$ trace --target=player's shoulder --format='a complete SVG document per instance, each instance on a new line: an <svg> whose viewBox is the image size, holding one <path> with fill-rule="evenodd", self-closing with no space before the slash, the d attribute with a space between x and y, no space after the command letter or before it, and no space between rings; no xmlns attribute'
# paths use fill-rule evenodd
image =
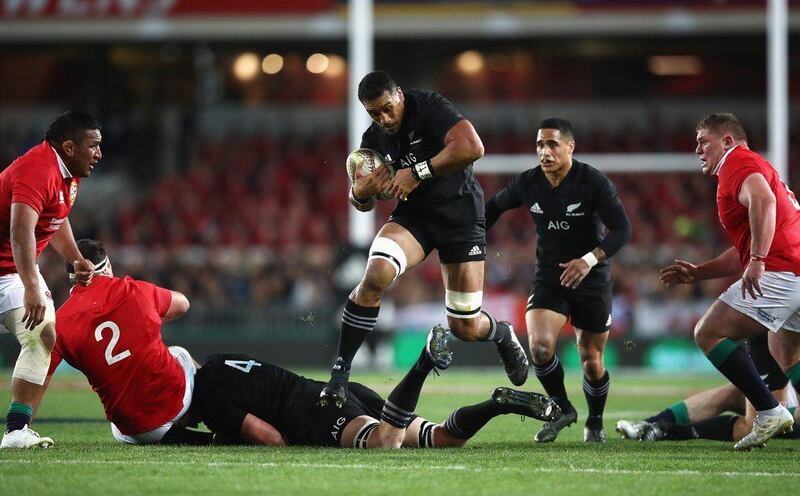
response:
<svg viewBox="0 0 800 496"><path fill-rule="evenodd" d="M3 175L7 177L12 176L23 176L34 175L40 177L46 177L50 175L49 172L56 172L55 168L46 167L42 168L42 164L49 165L56 161L55 153L46 141L31 148L24 154L18 157L3 171Z"/></svg>
<svg viewBox="0 0 800 496"><path fill-rule="evenodd" d="M749 174L755 172L759 172L767 176L774 174L774 169L763 156L747 148L739 147L731 152L724 162L718 173L719 179L724 182L727 179L739 178L741 174Z"/></svg>
<svg viewBox="0 0 800 496"><path fill-rule="evenodd" d="M419 109L423 109L429 106L434 105L449 104L450 102L443 96L435 91L419 89L411 89L404 92L406 100L406 106Z"/></svg>
<svg viewBox="0 0 800 496"><path fill-rule="evenodd" d="M573 159L573 165L581 183L596 186L604 186L610 183L610 180L605 173L587 163L578 161Z"/></svg>

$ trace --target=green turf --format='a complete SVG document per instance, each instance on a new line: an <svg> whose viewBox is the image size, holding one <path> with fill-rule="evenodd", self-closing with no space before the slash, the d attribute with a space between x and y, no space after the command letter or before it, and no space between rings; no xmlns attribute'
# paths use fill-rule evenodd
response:
<svg viewBox="0 0 800 496"><path fill-rule="evenodd" d="M618 439L612 428L619 417L636 418L658 410L691 392L721 383L716 376L668 377L615 373L607 409L606 428L609 440L604 446L583 446L581 425L569 427L553 445L534 445L532 437L540 422L508 416L494 420L463 449L432 450L364 451L338 449L226 447L204 448L139 447L121 446L113 440L98 400L75 376L57 377L40 410L37 430L56 439L56 446L48 451L0 451L0 494L77 494L81 495L144 494L265 494L340 495L426 494L430 495L523 494L527 495L706 494L734 495L795 493L800 484L800 454L798 441L772 440L766 450L748 453L732 452L732 444L702 441L643 444ZM453 371L428 380L417 413L440 421L457 406L484 400L495 385L504 384L504 377L493 371ZM385 393L401 374L355 374L354 378ZM569 391L583 419L585 409L577 373L568 373ZM0 404L8 405L7 377L3 377ZM528 385L539 388L533 376Z"/></svg>

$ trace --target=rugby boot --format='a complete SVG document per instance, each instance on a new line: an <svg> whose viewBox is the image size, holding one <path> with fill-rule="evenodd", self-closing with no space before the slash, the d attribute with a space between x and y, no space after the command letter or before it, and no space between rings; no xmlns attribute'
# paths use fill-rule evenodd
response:
<svg viewBox="0 0 800 496"><path fill-rule="evenodd" d="M662 440L667 438L668 431L667 426L660 422L645 422L645 424L642 428L639 438L639 442L652 442Z"/></svg>
<svg viewBox="0 0 800 496"><path fill-rule="evenodd" d="M344 405L347 396L350 370L350 366L346 365L343 359L340 356L336 361L331 372L331 377L328 383L323 389L320 394L318 405L323 407L332 405L340 408Z"/></svg>
<svg viewBox="0 0 800 496"><path fill-rule="evenodd" d="M546 442L551 442L555 440L561 430L576 422L578 417L577 412L573 407L566 411L562 410L562 416L556 420L544 423L534 437L535 442L539 443Z"/></svg>
<svg viewBox="0 0 800 496"><path fill-rule="evenodd" d="M503 321L498 321L497 326L503 326L507 327L509 331L510 339L503 343L497 343L497 348L502 360L506 373L512 384L516 386L522 386L527 380L529 365L529 361L524 349L519 342L513 327L509 322Z"/></svg>
<svg viewBox="0 0 800 496"><path fill-rule="evenodd" d="M446 370L452 362L453 358L453 354L449 349L449 341L450 331L440 325L436 325L431 330L428 335L425 347L428 356L434 366L435 370Z"/></svg>
<svg viewBox="0 0 800 496"><path fill-rule="evenodd" d="M585 426L584 429L584 438L583 436L584 443L605 443L606 440L604 430L602 427L597 428L588 426Z"/></svg>
<svg viewBox="0 0 800 496"><path fill-rule="evenodd" d="M641 436L642 430L647 423L646 421L639 421L619 420L616 425L616 431L621 435L623 439L627 439L638 440Z"/></svg>
<svg viewBox="0 0 800 496"><path fill-rule="evenodd" d="M765 447L767 441L777 435L791 430L794 423L793 415L784 407L780 405L780 412L775 415L765 415L760 413L756 413L751 432L734 445L734 449L741 451L748 451L754 448L758 448Z"/></svg>
<svg viewBox="0 0 800 496"><path fill-rule="evenodd" d="M492 394L492 399L494 402L508 407L510 412L544 421L555 421L561 417L561 410L557 404L550 398L542 394L531 392L521 391L505 387L497 387Z"/></svg>
<svg viewBox="0 0 800 496"><path fill-rule="evenodd" d="M54 443L52 439L48 437L43 437L31 429L26 424L24 428L12 431L6 431L3 436L0 448L4 449L9 448L17 448L21 449L34 448L50 448Z"/></svg>

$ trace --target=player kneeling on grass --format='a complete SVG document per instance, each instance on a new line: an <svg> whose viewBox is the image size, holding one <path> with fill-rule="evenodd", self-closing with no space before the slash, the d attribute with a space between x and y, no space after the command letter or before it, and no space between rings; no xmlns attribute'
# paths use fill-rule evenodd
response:
<svg viewBox="0 0 800 496"><path fill-rule="evenodd" d="M488 401L455 410L445 422L438 425L414 414L423 383L431 371L447 369L453 358L448 346L449 331L437 325L432 330L418 360L385 400L374 391L358 383L351 383L346 400L341 409L334 406L315 407L325 383L304 378L284 369L245 355L213 354L198 371L195 380L194 396L188 417L195 425L201 421L221 439L237 442L277 446L298 445L365 448L436 447L460 447L490 420L499 415L512 413L549 421L557 419L561 414L557 404L544 395L498 387Z"/></svg>
<svg viewBox="0 0 800 496"><path fill-rule="evenodd" d="M161 323L181 317L189 308L189 301L183 294L128 277L114 277L111 264L102 244L96 241L84 239L77 242L81 254L95 265L95 274L88 286L74 285L70 296L57 312L57 336L46 384L62 359L83 373L102 402L114 436L119 441L132 444L168 443L191 444L211 443L211 435L186 430L172 425L188 411L192 395L195 371L195 363L187 351L179 347L168 347L161 339ZM71 282L75 282L73 265L66 264Z"/></svg>
<svg viewBox="0 0 800 496"><path fill-rule="evenodd" d="M623 438L644 441L707 439L723 441L739 441L751 431L756 411L747 400L743 393L733 385L729 383L719 387L699 392L684 400L671 405L660 412L641 421L629 420L618 420L616 428ZM797 410L798 402L795 390L769 351L767 335L763 334L746 341L746 348L759 374L780 403L792 413L795 419L794 429L785 437L795 438L800 437L800 411Z"/></svg>

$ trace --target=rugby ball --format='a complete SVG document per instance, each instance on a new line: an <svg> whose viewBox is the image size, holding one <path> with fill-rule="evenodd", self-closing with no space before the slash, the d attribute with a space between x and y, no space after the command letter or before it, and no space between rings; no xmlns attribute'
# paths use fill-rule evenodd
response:
<svg viewBox="0 0 800 496"><path fill-rule="evenodd" d="M388 167L390 179L394 177L395 173L394 169L388 165L381 154L371 149L361 148L351 152L348 156L346 161L347 173L351 183L355 181L356 177L356 171L359 169L362 175L366 175L378 168L383 167ZM384 191L375 196L380 200L389 200L395 197Z"/></svg>

